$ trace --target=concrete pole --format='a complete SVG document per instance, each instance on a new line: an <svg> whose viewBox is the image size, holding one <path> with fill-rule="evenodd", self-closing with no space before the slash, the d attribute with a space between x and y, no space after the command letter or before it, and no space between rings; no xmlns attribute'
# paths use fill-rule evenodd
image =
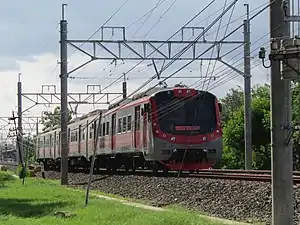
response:
<svg viewBox="0 0 300 225"><path fill-rule="evenodd" d="M17 155L17 163L19 164L23 162L24 162L23 142L23 137L22 120L22 88L21 77L21 73L18 74L17 91L17 95L18 111L17 115L18 119L18 128L17 136L18 134L17 143L18 141L17 146L19 146L20 153L18 154Z"/></svg>
<svg viewBox="0 0 300 225"><path fill-rule="evenodd" d="M251 170L252 168L252 121L251 98L251 69L250 46L250 32L249 9L249 5L245 4L247 8L247 20L244 20L244 75L244 122L245 150L245 169L247 170Z"/></svg>
<svg viewBox="0 0 300 225"><path fill-rule="evenodd" d="M61 185L68 185L68 154L69 150L68 135L67 130L68 132L68 95L67 97L68 89L68 82L67 53L67 22L64 18L64 8L67 4L62 4L62 19L60 22L60 60L61 72L60 76L61 82Z"/></svg>
<svg viewBox="0 0 300 225"><path fill-rule="evenodd" d="M272 61L271 68L271 140L272 162L272 225L293 225L293 169L292 142L286 143L287 138L288 140L289 129L291 125L291 82L286 80L281 80L280 67L280 63L277 61ZM271 38L277 38L281 39L284 37L289 37L289 24L284 22L284 13L281 6L283 0L277 0L274 2L270 0L270 24Z"/></svg>

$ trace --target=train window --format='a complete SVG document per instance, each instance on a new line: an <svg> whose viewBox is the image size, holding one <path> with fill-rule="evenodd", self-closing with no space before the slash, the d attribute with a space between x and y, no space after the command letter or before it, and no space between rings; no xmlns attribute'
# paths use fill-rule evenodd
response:
<svg viewBox="0 0 300 225"><path fill-rule="evenodd" d="M103 131L102 129L103 133L103 137L104 136L106 135L106 131L105 126L107 124L103 123Z"/></svg>
<svg viewBox="0 0 300 225"><path fill-rule="evenodd" d="M111 134L114 135L116 134L116 114L115 112L112 116L112 120L110 121L112 121L111 126Z"/></svg>
<svg viewBox="0 0 300 225"><path fill-rule="evenodd" d="M78 141L78 133L76 129L75 134L75 141Z"/></svg>
<svg viewBox="0 0 300 225"><path fill-rule="evenodd" d="M70 134L71 136L70 132L71 132L69 127L68 132L68 141L70 144Z"/></svg>
<svg viewBox="0 0 300 225"><path fill-rule="evenodd" d="M140 129L140 106L136 106L135 109L135 131L141 130Z"/></svg>
<svg viewBox="0 0 300 225"><path fill-rule="evenodd" d="M50 140L49 147L52 147L52 142L53 142L52 138L52 134L50 134Z"/></svg>
<svg viewBox="0 0 300 225"><path fill-rule="evenodd" d="M98 120L94 121L93 128L94 128L93 137L96 137L98 131L97 130L97 121Z"/></svg>
<svg viewBox="0 0 300 225"><path fill-rule="evenodd" d="M91 125L89 130L90 130L89 134L89 138L92 139L93 137L93 124Z"/></svg>
<svg viewBox="0 0 300 225"><path fill-rule="evenodd" d="M109 135L109 122L106 122L106 135Z"/></svg>
<svg viewBox="0 0 300 225"><path fill-rule="evenodd" d="M127 119L128 118L124 117L122 119L122 129L123 127L122 132L126 132L127 128L126 124L127 126Z"/></svg>
<svg viewBox="0 0 300 225"><path fill-rule="evenodd" d="M127 120L127 131L130 131L131 129L131 124L132 116L130 115L128 115Z"/></svg>
<svg viewBox="0 0 300 225"><path fill-rule="evenodd" d="M102 136L102 124L98 125L100 126L99 132L99 136Z"/></svg>
<svg viewBox="0 0 300 225"><path fill-rule="evenodd" d="M74 136L74 132L71 132L71 138L70 142L74 142L75 140Z"/></svg>
<svg viewBox="0 0 300 225"><path fill-rule="evenodd" d="M119 118L118 121L118 133L121 133L122 131L122 118Z"/></svg>
<svg viewBox="0 0 300 225"><path fill-rule="evenodd" d="M44 146L43 138L40 138L39 141L39 147L41 148L45 147Z"/></svg>
<svg viewBox="0 0 300 225"><path fill-rule="evenodd" d="M81 131L82 136L81 139L84 140L85 138L85 129L82 129L82 133Z"/></svg>
<svg viewBox="0 0 300 225"><path fill-rule="evenodd" d="M45 143L46 141L45 146L46 147L48 148L49 146L49 138L46 138L46 139Z"/></svg>

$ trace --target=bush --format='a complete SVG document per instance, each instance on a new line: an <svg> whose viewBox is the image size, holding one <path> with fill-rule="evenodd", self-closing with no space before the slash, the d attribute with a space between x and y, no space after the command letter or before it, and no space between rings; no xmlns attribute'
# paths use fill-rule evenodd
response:
<svg viewBox="0 0 300 225"><path fill-rule="evenodd" d="M32 170L31 166L27 166L27 167L23 169L22 166L23 165L19 165L16 170L16 173L19 177L21 179L24 177L34 177L35 175L35 168L33 169Z"/></svg>
<svg viewBox="0 0 300 225"><path fill-rule="evenodd" d="M0 171L0 186L4 186L8 181L10 181L14 179L12 175L8 173Z"/></svg>

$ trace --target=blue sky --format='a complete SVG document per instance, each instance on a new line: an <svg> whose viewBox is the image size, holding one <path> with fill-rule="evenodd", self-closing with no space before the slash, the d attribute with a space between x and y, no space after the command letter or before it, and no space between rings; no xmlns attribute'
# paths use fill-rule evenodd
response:
<svg viewBox="0 0 300 225"><path fill-rule="evenodd" d="M67 3L66 16L68 23L68 39L86 39L106 21L126 0L99 1L93 0L88 1L70 0L61 1L57 0L47 1L28 0L24 1L11 0L1 3L0 14L0 24L1 30L0 43L1 47L0 56L0 76L2 81L0 85L1 101L0 116L9 116L16 105L16 89L17 73L22 72L23 92L40 92L43 84L56 84L59 91L59 67L56 63L59 59L59 21L61 17L61 3ZM128 26L141 17L157 4L160 3L145 22L145 17L132 25L125 31L128 39L166 40L210 2L210 0L149 0L145 1L137 0L129 0L118 13L105 25L110 26ZM107 61L96 61L77 73L71 75L79 78L70 80L69 90L73 92L86 91L85 84L99 84L103 87L137 64L137 61L127 61L116 68ZM258 48L262 46L268 47L268 26L269 22L268 15L269 10L265 11L251 22L252 62L253 67L252 74L252 84L268 82L268 70L262 68L257 59ZM233 71L218 62L213 73L213 61L208 74L218 74L221 80L211 81L205 88L220 97L225 95L229 88L243 85L243 78L238 76L225 82L222 78L236 75ZM228 33L242 24L246 10L244 3L250 3L251 14L255 13L266 4L268 0L239 0L234 9L227 32ZM155 73L152 66L146 66L152 62L145 61L135 70L127 75L129 79L128 87L129 91L133 91ZM221 12L225 2L229 4L233 0L216 0L213 4L194 21L190 26L194 25L207 27ZM239 48L223 59L243 71L243 48ZM85 61L86 57L69 46L69 69L76 67ZM201 76L199 62L195 62L189 66L177 76ZM218 40L223 37L232 11L230 10L224 17L221 24ZM53 107L38 106L29 111L26 115L40 115L41 111L52 110ZM188 84L204 82L198 79L173 79L167 82L171 85L181 81ZM161 75L168 76L177 68L183 65L183 62L176 62ZM214 41L219 22L208 32L207 39ZM242 28L227 40L243 40ZM94 109L89 106L79 106L78 111L82 113ZM121 83L118 83L106 91L121 91ZM121 37L116 31L113 37L109 31L104 37L116 39ZM202 75L206 75L207 62L203 62L202 69ZM222 47L224 53L232 49L237 45ZM28 107L31 103L24 99L24 108ZM98 39L101 34L96 34L93 38ZM200 50L204 50L210 45L205 45ZM153 27L152 31L145 37L146 33ZM149 86L157 84L154 80ZM159 67L161 62L157 62Z"/></svg>

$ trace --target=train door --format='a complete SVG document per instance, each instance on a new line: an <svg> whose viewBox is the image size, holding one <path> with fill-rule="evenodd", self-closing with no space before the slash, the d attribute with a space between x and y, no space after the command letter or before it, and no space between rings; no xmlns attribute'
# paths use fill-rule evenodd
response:
<svg viewBox="0 0 300 225"><path fill-rule="evenodd" d="M148 104L144 104L143 115L142 114L143 118L142 117L143 121L143 147L147 147L147 137L148 121L147 117L148 115Z"/></svg>
<svg viewBox="0 0 300 225"><path fill-rule="evenodd" d="M56 151L57 147L56 136L56 132L54 132L54 137L53 135L54 140L53 141L53 145L54 159L56 159Z"/></svg>
<svg viewBox="0 0 300 225"><path fill-rule="evenodd" d="M134 126L134 143L135 141L134 146L135 148L139 148L140 146L140 106L136 106L135 109Z"/></svg>
<svg viewBox="0 0 300 225"><path fill-rule="evenodd" d="M82 134L81 125L79 125L78 136L78 154L82 153L81 152L81 146Z"/></svg>
<svg viewBox="0 0 300 225"><path fill-rule="evenodd" d="M116 143L116 113L114 113L113 115L112 113L111 132L111 149L114 150L116 146L115 147Z"/></svg>

